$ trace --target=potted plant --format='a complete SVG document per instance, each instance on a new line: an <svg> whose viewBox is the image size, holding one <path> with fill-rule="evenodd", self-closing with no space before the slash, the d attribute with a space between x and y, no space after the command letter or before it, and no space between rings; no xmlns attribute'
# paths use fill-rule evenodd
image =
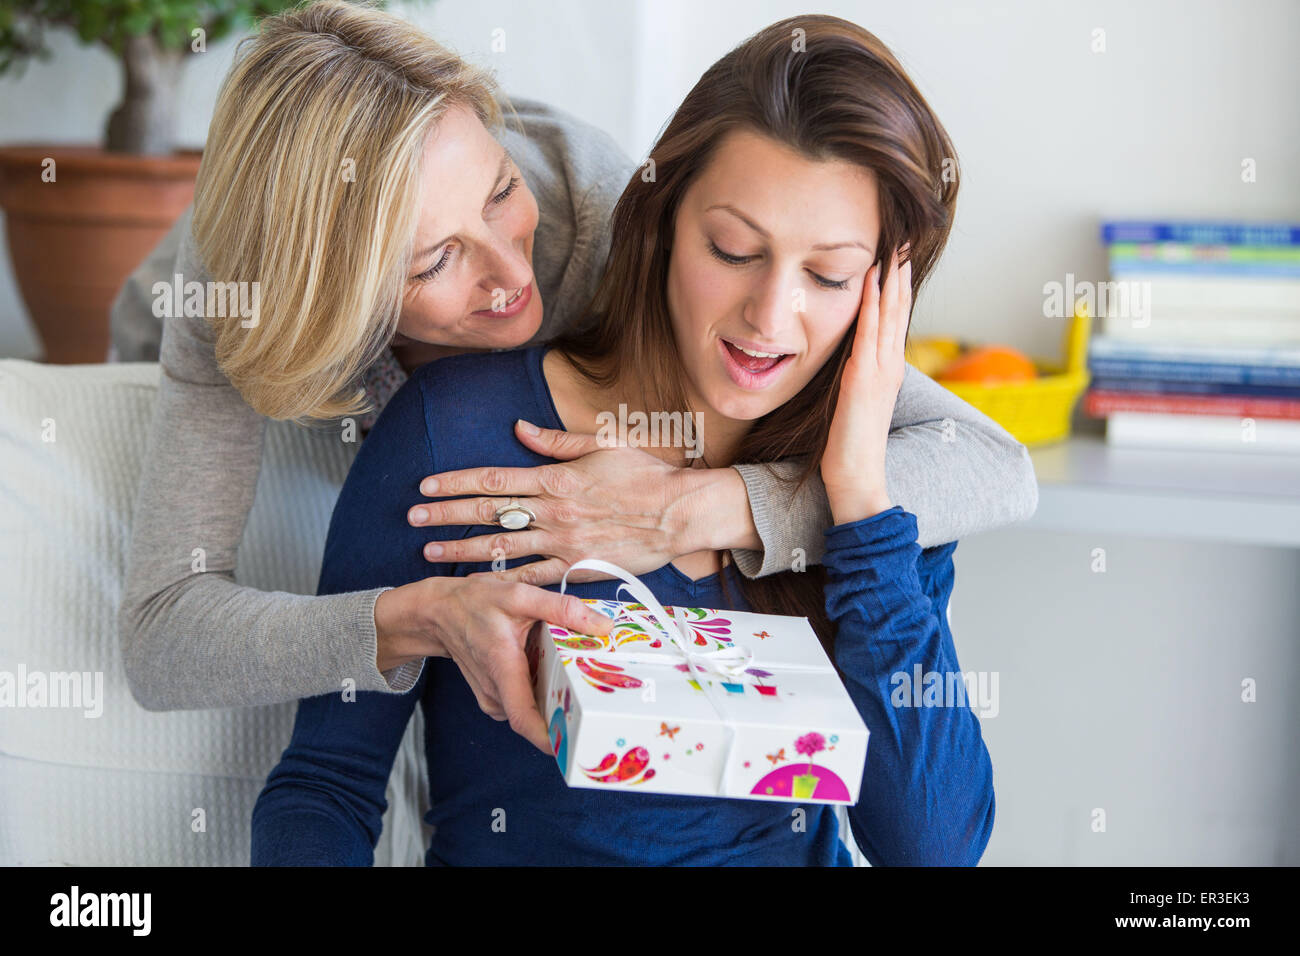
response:
<svg viewBox="0 0 1300 956"><path fill-rule="evenodd" d="M807 756L809 763L806 773L794 776L792 787L792 796L802 799L810 799L814 797L817 785L821 778L813 773L814 767L813 759L816 753L826 749L826 741L824 736L814 731L801 736L796 740L795 748L798 753Z"/></svg>
<svg viewBox="0 0 1300 956"><path fill-rule="evenodd" d="M0 207L5 210L8 243L15 276L50 363L103 362L107 358L109 335L108 311L118 289L191 202L201 152L176 150L174 124L179 76L185 60L235 29L295 4L298 0L9 0L0 7L0 75L19 69L31 58L49 56L44 37L49 28L71 29L84 44L103 44L120 60L124 78L123 99L109 116L102 146L20 145L0 147Z"/></svg>

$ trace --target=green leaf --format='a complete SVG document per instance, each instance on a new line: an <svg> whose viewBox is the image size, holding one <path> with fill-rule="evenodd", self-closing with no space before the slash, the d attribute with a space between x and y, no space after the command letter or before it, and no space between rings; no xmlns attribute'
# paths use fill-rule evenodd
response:
<svg viewBox="0 0 1300 956"><path fill-rule="evenodd" d="M83 9L81 16L76 25L78 36L83 43L94 43L106 37L108 26L108 20L103 9L96 7L90 6Z"/></svg>
<svg viewBox="0 0 1300 956"><path fill-rule="evenodd" d="M126 35L137 36L148 34L153 28L155 20L147 10L139 10L130 13L121 20L121 28Z"/></svg>

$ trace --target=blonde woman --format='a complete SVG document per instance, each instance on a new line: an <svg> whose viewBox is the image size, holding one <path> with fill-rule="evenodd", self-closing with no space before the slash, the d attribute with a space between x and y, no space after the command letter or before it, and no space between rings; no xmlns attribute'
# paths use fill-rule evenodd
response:
<svg viewBox="0 0 1300 956"><path fill-rule="evenodd" d="M480 708L549 753L546 727L532 702L521 641L538 618L602 633L608 620L545 588L582 555L598 554L639 574L695 552L730 549L750 578L787 570L796 548L816 563L831 513L820 481L809 481L792 497L781 475L799 471L803 462L679 468L635 448L600 448L595 438L518 423L516 439L555 465L426 477L419 490L433 500L406 511L412 526L499 524L510 532L446 540L430 530L426 561L485 561L503 546L509 559L537 554L542 560L495 575L431 576L399 586L314 596L262 591L234 583L238 546L256 489L264 429L268 418L362 425L362 433L415 367L455 351L516 348L572 331L585 314L609 248L609 215L634 166L602 132L539 104L516 100L518 124L506 123L493 81L402 20L378 11L327 0L268 19L243 47L219 95L192 210L129 282L114 308L114 340L121 359L149 358L154 341L163 373L136 509L121 625L127 677L139 703L155 711L282 702L331 692L349 677L359 690L403 693L415 686L427 657L451 658L464 675ZM1029 516L1037 502L1036 486L1026 450L996 424L909 367L893 415L887 460L888 496L918 518L918 541L924 548ZM204 314L154 318L152 289L179 274L186 281L256 284L257 316L220 314L211 300ZM194 547L207 551L205 572L190 568Z"/></svg>

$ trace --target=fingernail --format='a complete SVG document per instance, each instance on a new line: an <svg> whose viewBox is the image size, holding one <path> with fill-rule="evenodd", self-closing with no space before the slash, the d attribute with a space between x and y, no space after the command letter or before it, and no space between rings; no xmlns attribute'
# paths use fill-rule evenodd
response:
<svg viewBox="0 0 1300 956"><path fill-rule="evenodd" d="M433 478L428 478L420 486L421 493L427 495L432 495L436 493L438 489L438 480Z"/></svg>
<svg viewBox="0 0 1300 956"><path fill-rule="evenodd" d="M410 518L413 523L421 523L429 519L429 515L426 509L422 508L416 508L411 513Z"/></svg>
<svg viewBox="0 0 1300 956"><path fill-rule="evenodd" d="M444 549L442 545L434 543L430 543L425 546L424 553L427 558L436 558L442 556Z"/></svg>
<svg viewBox="0 0 1300 956"><path fill-rule="evenodd" d="M536 436L540 434L540 429L531 423L519 418L517 424L522 432L531 436Z"/></svg>

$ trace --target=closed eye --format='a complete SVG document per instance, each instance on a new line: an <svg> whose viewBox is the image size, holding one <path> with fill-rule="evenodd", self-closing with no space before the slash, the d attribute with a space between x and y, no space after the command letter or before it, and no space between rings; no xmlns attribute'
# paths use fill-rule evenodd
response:
<svg viewBox="0 0 1300 956"><path fill-rule="evenodd" d="M810 271L809 273L822 288L843 290L848 288L849 280L841 280L837 281L828 279Z"/></svg>
<svg viewBox="0 0 1300 956"><path fill-rule="evenodd" d="M753 256L736 256L725 252L710 241L709 246L710 253L716 258L725 263L732 265L742 265L757 257ZM809 274L821 288L843 290L849 287L849 280L833 280L829 279L809 270Z"/></svg>
<svg viewBox="0 0 1300 956"><path fill-rule="evenodd" d="M512 177L508 185L504 190L493 197L492 202L496 204L504 203L513 193L519 185L520 181L519 177Z"/></svg>
<svg viewBox="0 0 1300 956"><path fill-rule="evenodd" d="M728 253L724 252L713 243L709 241L709 248L712 255L719 260L732 265L740 265L749 261L754 256L735 256Z"/></svg>
<svg viewBox="0 0 1300 956"><path fill-rule="evenodd" d="M423 272L413 277L413 281L429 281L445 269L449 263L452 253L452 246L448 245L444 250L443 254L435 264ZM507 187L493 197L491 201L494 204L501 204L507 201L521 183L520 177L512 177Z"/></svg>
<svg viewBox="0 0 1300 956"><path fill-rule="evenodd" d="M433 266L414 277L414 281L422 282L429 281L445 269L449 262L451 255L452 246L449 244L444 250L443 254Z"/></svg>

